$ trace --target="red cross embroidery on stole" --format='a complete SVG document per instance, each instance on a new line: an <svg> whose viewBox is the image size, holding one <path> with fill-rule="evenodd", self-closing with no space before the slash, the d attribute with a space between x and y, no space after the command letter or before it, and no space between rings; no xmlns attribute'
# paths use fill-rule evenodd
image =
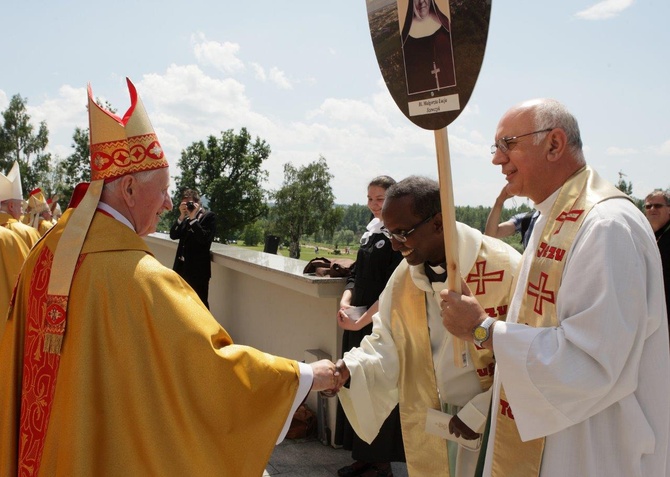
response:
<svg viewBox="0 0 670 477"><path fill-rule="evenodd" d="M576 222L584 211L583 209L581 210L572 210L568 212L561 212L557 218L556 217L556 222L560 222L560 225L554 233L554 235L559 233L562 227L565 222Z"/></svg>
<svg viewBox="0 0 670 477"><path fill-rule="evenodd" d="M545 272L541 272L537 286L529 281L527 291L528 295L535 297L534 310L537 314L542 315L543 311L543 299L550 303L555 303L554 292L546 289L546 284L548 276Z"/></svg>
<svg viewBox="0 0 670 477"><path fill-rule="evenodd" d="M486 260L482 261L476 262L475 267L476 272L468 275L466 279L466 283L476 283L476 287L474 293L476 295L486 294L486 282L503 282L504 271L500 270L486 273Z"/></svg>

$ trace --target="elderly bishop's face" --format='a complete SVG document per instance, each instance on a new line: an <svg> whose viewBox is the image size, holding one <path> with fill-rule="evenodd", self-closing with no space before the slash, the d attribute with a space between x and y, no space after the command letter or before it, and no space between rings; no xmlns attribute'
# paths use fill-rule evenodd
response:
<svg viewBox="0 0 670 477"><path fill-rule="evenodd" d="M133 224L138 235L145 236L150 234L156 231L162 213L172 209L172 202L168 192L170 179L169 174L169 168L162 168L147 181L140 184L137 190L137 199L131 212L133 220Z"/></svg>

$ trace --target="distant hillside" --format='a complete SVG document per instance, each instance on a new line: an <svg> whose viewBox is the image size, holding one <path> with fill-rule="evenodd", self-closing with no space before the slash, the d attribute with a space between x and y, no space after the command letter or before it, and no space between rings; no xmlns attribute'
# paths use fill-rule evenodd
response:
<svg viewBox="0 0 670 477"><path fill-rule="evenodd" d="M369 0L365 3L367 3L367 7L368 11L373 12L381 8L383 8L389 5L397 3L396 2L396 0Z"/></svg>

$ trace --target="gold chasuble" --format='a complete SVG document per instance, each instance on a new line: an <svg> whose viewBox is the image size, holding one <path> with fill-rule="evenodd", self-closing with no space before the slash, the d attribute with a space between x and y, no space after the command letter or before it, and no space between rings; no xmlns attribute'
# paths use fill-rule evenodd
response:
<svg viewBox="0 0 670 477"><path fill-rule="evenodd" d="M594 205L607 199L628 197L603 179L589 167L585 166L564 183L553 206L532 259L527 283L523 284L525 291L520 309L518 322L534 327L558 327L556 301L568 252L582 223ZM539 476L544 446L544 438L522 442L514 420L513 411L502 388L500 392L500 402L496 407L496 430L492 466L492 477L524 477Z"/></svg>
<svg viewBox="0 0 670 477"><path fill-rule="evenodd" d="M44 351L45 331L49 328L44 301L49 276L60 272L52 268L53 254L74 209L69 210L28 256L20 277L13 306L0 339L0 361L3 369L0 391L0 476L91 476L179 476L194 475L232 477L261 476L288 414L298 386L299 374L297 362L272 356L247 347L235 345L182 278L156 261L142 238L126 225L98 211L92 221L79 256L67 307L67 322L59 354Z"/></svg>
<svg viewBox="0 0 670 477"><path fill-rule="evenodd" d="M5 212L0 212L0 224L16 234L25 242L29 249L33 247L41 237L40 233L34 228L15 219L9 214Z"/></svg>
<svg viewBox="0 0 670 477"><path fill-rule="evenodd" d="M398 383L400 415L409 476L450 477L450 469L447 443L444 439L425 432L427 409L441 410L427 319L426 293L415 285L411 277L407 262L403 260L387 285L393 287L391 311L391 329L398 353L400 374ZM513 278L510 256L507 246L499 241L483 237L475 262L470 271L464 278L482 307L498 319L505 321ZM482 390L488 390L492 384L494 360L492 352L469 343L469 354L480 381ZM473 242L460 243L459 247L472 248ZM459 234L466 232L460 228Z"/></svg>
<svg viewBox="0 0 670 477"><path fill-rule="evenodd" d="M0 336L2 333L2 327L5 321L9 305L12 292L25 258L28 253L28 247L19 237L4 227L0 227Z"/></svg>

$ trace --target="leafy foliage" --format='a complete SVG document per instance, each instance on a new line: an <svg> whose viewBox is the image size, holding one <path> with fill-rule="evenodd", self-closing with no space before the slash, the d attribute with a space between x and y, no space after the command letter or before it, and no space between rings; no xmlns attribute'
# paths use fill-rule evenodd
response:
<svg viewBox="0 0 670 477"><path fill-rule="evenodd" d="M195 189L208 200L207 208L215 212L217 219L217 229L220 239L232 238L239 234L247 224L252 223L266 212L266 193L260 184L267 179L267 172L261 168L264 162L270 155L270 146L258 137L254 141L245 128L241 128L239 134L235 134L232 129L221 133L221 137L209 136L206 142L201 141L195 142L182 151L178 164L181 170L181 176L176 177L176 190L172 200L175 206L170 219L175 220L179 214L176 205L180 203L182 191L189 188Z"/></svg>
<svg viewBox="0 0 670 477"><path fill-rule="evenodd" d="M242 234L242 238L246 246L256 246L263 241L263 229L259 221L253 223L246 226Z"/></svg>
<svg viewBox="0 0 670 477"><path fill-rule="evenodd" d="M355 235L360 236L365 232L367 224L372 220L372 214L366 205L354 204L346 207L344 211L344 215L340 225L341 229L349 230L353 231Z"/></svg>
<svg viewBox="0 0 670 477"><path fill-rule="evenodd" d="M276 203L273 209L276 230L288 239L290 258L300 258L300 236L313 234L320 228L328 229L331 225L327 223L332 219L332 211L334 203L334 196L330 183L333 176L330 172L325 158L321 155L318 160L297 169L289 163L284 165L284 181L282 187L272 195Z"/></svg>
<svg viewBox="0 0 670 477"><path fill-rule="evenodd" d="M77 126L72 138L74 152L63 161L58 164L62 179L57 191L65 204L68 204L76 185L82 182L90 182L90 162L89 133L88 129L82 129Z"/></svg>
<svg viewBox="0 0 670 477"><path fill-rule="evenodd" d="M36 133L27 111L27 98L23 98L17 94L11 98L8 108L2 113L3 123L0 133L0 170L6 173L10 170L15 160L19 165L23 190L26 194L37 186L47 187L43 183L47 177L51 160L50 154L45 152L48 142L48 129L45 121L41 122ZM44 192L51 193L51 189Z"/></svg>

